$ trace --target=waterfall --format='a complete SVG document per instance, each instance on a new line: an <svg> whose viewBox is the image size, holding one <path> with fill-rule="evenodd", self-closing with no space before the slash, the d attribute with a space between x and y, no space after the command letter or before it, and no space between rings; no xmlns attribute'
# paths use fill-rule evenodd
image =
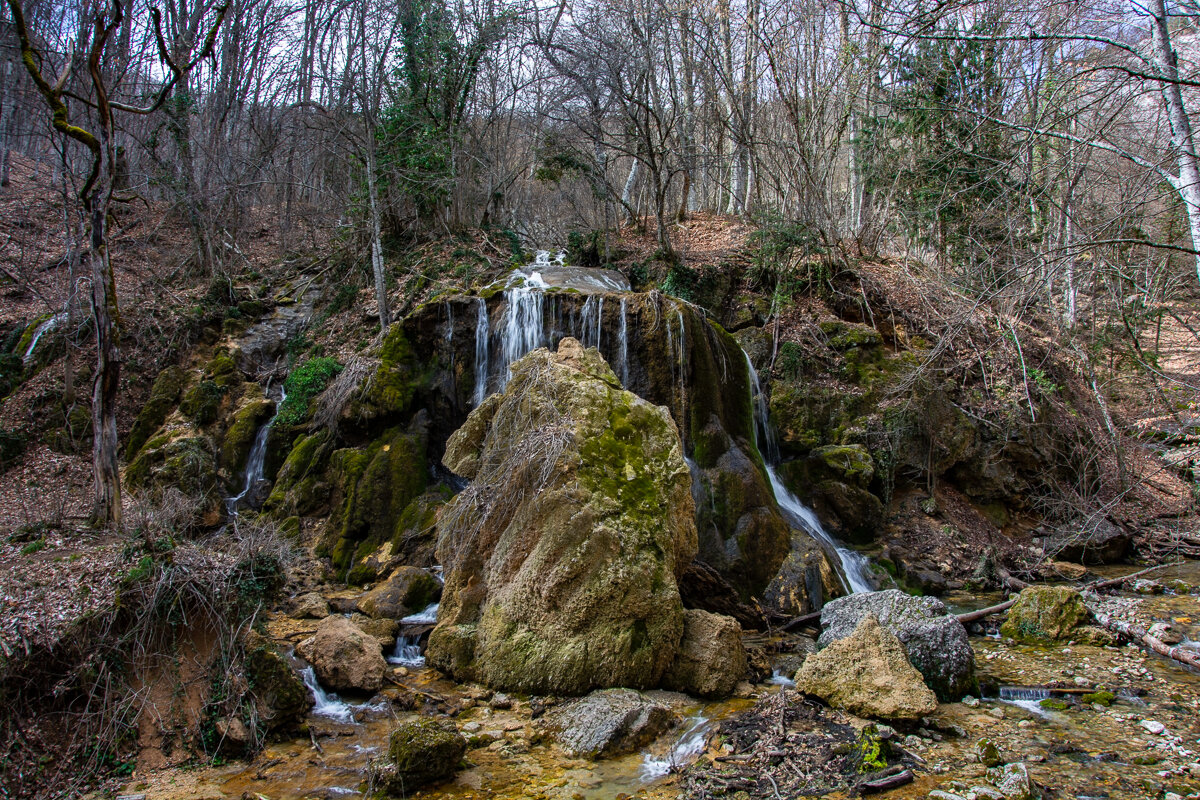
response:
<svg viewBox="0 0 1200 800"><path fill-rule="evenodd" d="M837 556L840 566L839 575L846 590L853 593L875 591L874 587L868 577L868 560L859 553L844 546L825 530L816 514L796 497L781 481L775 468L779 458L777 441L770 425L766 400L756 371L749 357L745 354L754 410L755 442L764 458L764 466L778 505L781 512L791 525L805 531L828 552Z"/></svg>
<svg viewBox="0 0 1200 800"><path fill-rule="evenodd" d="M331 718L339 722L348 723L353 722L352 708L333 693L328 693L320 686L312 666L307 666L300 672L304 685L312 692L314 699L314 706L312 710L314 714Z"/></svg>
<svg viewBox="0 0 1200 800"><path fill-rule="evenodd" d="M600 348L601 337L603 324L602 316L604 299L603 295L590 295L585 302L582 312L582 344L586 347Z"/></svg>
<svg viewBox="0 0 1200 800"><path fill-rule="evenodd" d="M478 407L487 396L487 387L489 375L489 357L490 329L488 311L485 299L481 297L476 298L477 318L475 336L475 382L473 400L473 406Z"/></svg>
<svg viewBox="0 0 1200 800"><path fill-rule="evenodd" d="M387 663L412 668L420 668L425 666L425 658L421 652L419 641L420 635L402 635L398 636L393 653L387 657Z"/></svg>
<svg viewBox="0 0 1200 800"><path fill-rule="evenodd" d="M1051 695L1051 689L1044 687L1002 686L999 689L999 699L1003 701L1040 701L1044 699L1048 699Z"/></svg>
<svg viewBox="0 0 1200 800"><path fill-rule="evenodd" d="M627 297L623 294L620 301L620 322L618 335L619 339L618 345L622 387L628 388L629 380L628 357L627 303Z"/></svg>
<svg viewBox="0 0 1200 800"><path fill-rule="evenodd" d="M51 316L39 324L35 330L26 351L22 357L23 364L27 365L31 363L37 345L44 334L57 328L61 321L65 318L65 314L59 313Z"/></svg>
<svg viewBox="0 0 1200 800"><path fill-rule="evenodd" d="M521 286L512 286L504 291L507 306L501 332L501 362L499 366L499 390L503 390L511 376L511 365L522 356L543 345L543 315L545 294L542 288L536 285L530 285L530 280L522 276Z"/></svg>
<svg viewBox="0 0 1200 800"><path fill-rule="evenodd" d="M259 498L249 496L264 482L265 459L270 430L286 399L286 391L281 389L281 396L276 406L275 412L268 421L259 427L247 458L242 489L236 496L227 497L225 503L227 514L236 516L239 507L244 504L256 509L260 505Z"/></svg>

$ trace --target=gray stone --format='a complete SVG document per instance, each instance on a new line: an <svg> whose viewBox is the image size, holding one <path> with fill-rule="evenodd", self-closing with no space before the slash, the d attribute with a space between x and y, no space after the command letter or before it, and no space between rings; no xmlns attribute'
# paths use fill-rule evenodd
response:
<svg viewBox="0 0 1200 800"><path fill-rule="evenodd" d="M975 689L974 657L965 628L947 609L941 601L930 597L911 597L897 590L852 594L833 601L824 607L821 617L823 632L818 643L823 647L851 635L861 620L869 614L874 615L883 627L892 632L903 644L910 663L921 673L927 686L943 701L954 701Z"/></svg>
<svg viewBox="0 0 1200 800"><path fill-rule="evenodd" d="M1034 800L1038 796L1034 785L1029 776L1027 766L1023 763L1014 763L994 768L988 770L988 779L999 791L1005 800Z"/></svg>
<svg viewBox="0 0 1200 800"><path fill-rule="evenodd" d="M554 707L545 717L544 728L559 744L573 756L591 758L609 757L638 750L662 734L676 721L677 717L667 706L652 700L640 692L628 689L605 689Z"/></svg>

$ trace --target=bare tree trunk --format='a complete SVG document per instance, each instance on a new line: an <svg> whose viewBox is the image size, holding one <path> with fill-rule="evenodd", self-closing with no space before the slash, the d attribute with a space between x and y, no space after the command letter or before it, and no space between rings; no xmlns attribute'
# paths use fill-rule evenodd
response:
<svg viewBox="0 0 1200 800"><path fill-rule="evenodd" d="M8 187L10 180L10 156L11 142L10 131L12 116L12 107L15 101L15 93L12 89L13 78L12 59L10 54L5 60L3 66L3 75L0 81L0 187Z"/></svg>
<svg viewBox="0 0 1200 800"><path fill-rule="evenodd" d="M1179 175L1174 182L1177 191L1185 204L1193 248L1200 251L1200 164L1197 160L1192 127L1182 95L1177 57L1170 38L1169 21L1166 0L1151 0L1149 7L1152 15L1153 57L1156 68L1163 80L1162 93L1171 127L1171 142L1177 158ZM1200 253L1194 257L1198 283L1200 281Z"/></svg>

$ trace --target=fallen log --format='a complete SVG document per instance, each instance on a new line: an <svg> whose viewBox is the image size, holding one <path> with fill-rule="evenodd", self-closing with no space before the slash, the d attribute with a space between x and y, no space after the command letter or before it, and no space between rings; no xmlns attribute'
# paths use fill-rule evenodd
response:
<svg viewBox="0 0 1200 800"><path fill-rule="evenodd" d="M1172 646L1151 635L1144 629L1139 626L1114 618L1089 607L1098 623L1106 629L1124 636L1129 639L1141 643L1154 652L1189 666L1200 668L1200 653L1190 650Z"/></svg>
<svg viewBox="0 0 1200 800"><path fill-rule="evenodd" d="M957 616L958 621L963 624L974 622L1005 611L1012 607L1016 601L1016 597L1002 603L974 611L961 614Z"/></svg>
<svg viewBox="0 0 1200 800"><path fill-rule="evenodd" d="M1179 562L1170 562L1172 563L1162 564L1138 571L1122 577L1104 580L1088 584L1083 587L1081 591L1094 591L1098 589L1110 588L1122 585L1126 582L1158 570L1177 565Z"/></svg>
<svg viewBox="0 0 1200 800"><path fill-rule="evenodd" d="M907 769L900 769L893 767L878 777L873 777L857 784L856 788L859 793L864 794L883 792L905 785L913 781L914 777L913 773Z"/></svg>

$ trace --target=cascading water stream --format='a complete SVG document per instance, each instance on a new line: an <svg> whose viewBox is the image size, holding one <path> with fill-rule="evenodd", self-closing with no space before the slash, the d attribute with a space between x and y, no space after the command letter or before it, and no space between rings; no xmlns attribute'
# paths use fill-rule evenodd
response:
<svg viewBox="0 0 1200 800"><path fill-rule="evenodd" d="M826 531L815 513L798 499L781 481L775 468L779 458L778 444L770 424L766 400L756 371L747 353L746 361L751 387L754 415L756 443L764 458L764 466L778 505L785 518L794 526L806 531L828 552L836 556L840 564L839 574L845 589L852 593L875 591L868 577L869 567L867 559L859 553L844 546Z"/></svg>
<svg viewBox="0 0 1200 800"><path fill-rule="evenodd" d="M247 459L242 490L237 495L226 498L225 503L227 514L236 516L239 508L245 506L256 508L261 504L261 498L252 495L265 481L264 475L266 453L270 430L286 399L286 391L281 388L281 396L277 403L275 412L269 420L259 427Z"/></svg>
<svg viewBox="0 0 1200 800"><path fill-rule="evenodd" d="M336 694L327 692L320 686L312 666L305 666L300 673L303 683L313 693L314 701L312 713L333 719L338 722L349 723L353 722L353 714L351 706L338 698Z"/></svg>
<svg viewBox="0 0 1200 800"><path fill-rule="evenodd" d="M475 335L475 384L473 398L473 406L478 407L486 397L489 372L490 324L486 302L483 297L476 298L477 316Z"/></svg>
<svg viewBox="0 0 1200 800"><path fill-rule="evenodd" d="M421 611L400 619L401 632L398 636L393 653L387 657L387 663L410 668L420 668L425 666L425 658L422 652L420 642L422 634L432 625L436 624L440 604L436 602L429 605ZM433 567L430 571L439 582L444 582L441 565ZM404 633L404 627L418 627L416 632Z"/></svg>
<svg viewBox="0 0 1200 800"><path fill-rule="evenodd" d="M710 720L699 712L688 718L686 726L670 750L663 757L656 757L650 754L644 756L640 776L643 781L651 781L667 775L673 770L678 770L696 759L706 749L711 729Z"/></svg>
<svg viewBox="0 0 1200 800"><path fill-rule="evenodd" d="M618 334L618 348L622 386L627 388L629 383L628 354L627 299L623 294L620 301L620 322Z"/></svg>

